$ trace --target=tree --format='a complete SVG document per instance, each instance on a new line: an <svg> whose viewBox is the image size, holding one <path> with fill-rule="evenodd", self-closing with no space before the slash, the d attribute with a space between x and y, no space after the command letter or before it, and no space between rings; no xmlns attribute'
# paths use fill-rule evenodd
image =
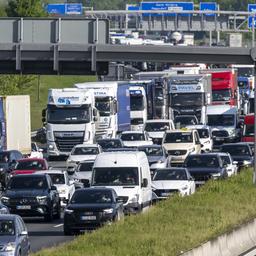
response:
<svg viewBox="0 0 256 256"><path fill-rule="evenodd" d="M47 15L40 0L10 0L6 8L6 12L9 17L42 17L47 16Z"/></svg>

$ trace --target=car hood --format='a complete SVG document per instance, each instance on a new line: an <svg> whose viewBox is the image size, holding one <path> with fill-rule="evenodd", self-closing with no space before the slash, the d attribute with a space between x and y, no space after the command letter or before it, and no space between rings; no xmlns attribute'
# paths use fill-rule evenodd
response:
<svg viewBox="0 0 256 256"><path fill-rule="evenodd" d="M154 163L161 160L164 161L165 161L165 158L162 156L148 156L148 159L149 163Z"/></svg>
<svg viewBox="0 0 256 256"><path fill-rule="evenodd" d="M190 168L192 167L187 167L188 171L192 174L191 175L196 172L199 173L197 172L206 173L217 173L221 172L222 169L220 168L204 167L194 167Z"/></svg>
<svg viewBox="0 0 256 256"><path fill-rule="evenodd" d="M113 204L111 203L100 203L98 204L70 204L66 207L69 209L75 210L77 209L81 210L79 209L89 209L87 210L96 209L102 209L113 208Z"/></svg>
<svg viewBox="0 0 256 256"><path fill-rule="evenodd" d="M68 160L76 162L78 162L86 160L94 160L96 159L96 155L70 155L68 158Z"/></svg>
<svg viewBox="0 0 256 256"><path fill-rule="evenodd" d="M123 141L124 146L127 147L134 147L151 145L153 144L152 141Z"/></svg>
<svg viewBox="0 0 256 256"><path fill-rule="evenodd" d="M233 161L241 161L245 160L250 161L254 159L250 156L247 156L235 155L230 156L232 157Z"/></svg>
<svg viewBox="0 0 256 256"><path fill-rule="evenodd" d="M88 172L78 172L74 173L73 177L72 178L81 180L82 179L86 179L91 180L92 175L92 171Z"/></svg>
<svg viewBox="0 0 256 256"><path fill-rule="evenodd" d="M152 181L152 187L155 189L161 190L162 189L180 189L185 186L188 185L188 181L184 180L160 180L158 181Z"/></svg>
<svg viewBox="0 0 256 256"><path fill-rule="evenodd" d="M11 242L15 242L16 238L15 236L0 236L0 240L1 240L0 244L3 245L4 245Z"/></svg>
<svg viewBox="0 0 256 256"><path fill-rule="evenodd" d="M3 196L12 197L10 198L24 197L28 197L43 196L48 194L47 191L48 190L33 189L31 190L6 190L3 195Z"/></svg>
<svg viewBox="0 0 256 256"><path fill-rule="evenodd" d="M194 147L194 144L192 143L166 143L168 144L163 144L163 147L168 150L187 150Z"/></svg>

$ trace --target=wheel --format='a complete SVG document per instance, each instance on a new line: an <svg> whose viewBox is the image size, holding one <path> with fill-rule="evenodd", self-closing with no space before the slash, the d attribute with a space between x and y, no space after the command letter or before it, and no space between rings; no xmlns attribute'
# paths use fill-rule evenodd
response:
<svg viewBox="0 0 256 256"><path fill-rule="evenodd" d="M69 236L73 234L72 233L71 229L67 227L64 225L64 234L65 236Z"/></svg>
<svg viewBox="0 0 256 256"><path fill-rule="evenodd" d="M53 219L53 212L51 207L49 210L49 214L48 212L44 217L44 220L47 222L51 222Z"/></svg>

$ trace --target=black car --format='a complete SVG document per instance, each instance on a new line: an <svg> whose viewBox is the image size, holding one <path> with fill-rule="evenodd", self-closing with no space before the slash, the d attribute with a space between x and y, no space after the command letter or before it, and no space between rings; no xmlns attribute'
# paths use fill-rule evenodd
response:
<svg viewBox="0 0 256 256"><path fill-rule="evenodd" d="M194 178L196 185L200 185L211 179L215 179L214 180L228 177L228 173L226 167L223 163L222 159L218 153L209 153L207 154L192 154L187 157L184 163L184 165L188 170L193 178Z"/></svg>
<svg viewBox="0 0 256 256"><path fill-rule="evenodd" d="M111 139L98 139L97 142L102 148L103 151L111 151L112 149L119 148L123 148L124 146L122 140L118 138L115 138Z"/></svg>
<svg viewBox="0 0 256 256"><path fill-rule="evenodd" d="M60 218L61 208L59 195L55 186L53 186L52 180L48 174L30 174L28 175L24 174L22 175L13 176L8 183L7 188L2 195L1 199L2 203L8 207L11 213L17 214L23 216L40 216L44 217L46 221L50 221L54 218Z"/></svg>
<svg viewBox="0 0 256 256"><path fill-rule="evenodd" d="M220 150L221 152L225 152L230 154L233 160L238 162L238 168L240 169L243 167L249 167L253 165L253 152L249 143L243 142L239 142L241 143L235 143L225 144L221 146Z"/></svg>
<svg viewBox="0 0 256 256"><path fill-rule="evenodd" d="M10 176L10 172L14 167L16 165L17 161L23 158L23 157L22 153L17 150L12 150L8 151L1 151L0 154L0 181L2 188L5 188L8 182Z"/></svg>
<svg viewBox="0 0 256 256"><path fill-rule="evenodd" d="M88 188L76 190L68 204L65 210L64 215L64 235L71 235L74 231L78 232L90 229L94 229L112 221L117 221L123 218L123 203L119 201L116 193L113 189L109 188Z"/></svg>

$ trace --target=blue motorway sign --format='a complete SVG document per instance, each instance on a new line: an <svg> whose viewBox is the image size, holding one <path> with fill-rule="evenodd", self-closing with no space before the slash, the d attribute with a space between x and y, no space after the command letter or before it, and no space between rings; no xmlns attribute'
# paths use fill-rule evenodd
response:
<svg viewBox="0 0 256 256"><path fill-rule="evenodd" d="M128 6L127 10L130 11L135 11L140 10L140 6L131 5L129 6Z"/></svg>
<svg viewBox="0 0 256 256"><path fill-rule="evenodd" d="M248 4L248 12L252 12L256 13L256 4ZM251 17L249 17L248 20L248 27L251 28L252 28L252 22L253 18ZM255 15L254 23L254 27L256 27L256 17Z"/></svg>
<svg viewBox="0 0 256 256"><path fill-rule="evenodd" d="M140 9L143 10L161 10L184 11L190 11L194 10L194 3L192 2L141 2ZM173 16L176 14L174 13L171 13L167 14L163 14L166 16ZM156 14L150 14L153 16L161 16L161 14L160 14L154 13ZM182 16L187 16L190 14L179 14ZM145 13L143 16L148 16L150 15Z"/></svg>
<svg viewBox="0 0 256 256"><path fill-rule="evenodd" d="M201 2L200 5L200 11L216 11L218 10L217 5L217 3L215 2ZM215 14L204 14L207 16L215 16Z"/></svg>
<svg viewBox="0 0 256 256"><path fill-rule="evenodd" d="M73 15L71 14L80 15L82 14L82 4L80 3L71 3L67 4L48 4L47 7L47 13L57 15Z"/></svg>

